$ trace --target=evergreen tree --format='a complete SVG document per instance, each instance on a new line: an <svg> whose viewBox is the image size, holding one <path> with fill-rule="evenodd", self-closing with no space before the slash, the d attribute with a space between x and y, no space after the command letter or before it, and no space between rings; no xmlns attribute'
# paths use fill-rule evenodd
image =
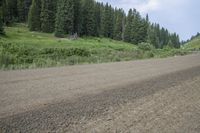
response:
<svg viewBox="0 0 200 133"><path fill-rule="evenodd" d="M180 43L179 36L175 33L173 33L170 37L170 39L172 43L174 48L180 48Z"/></svg>
<svg viewBox="0 0 200 133"><path fill-rule="evenodd" d="M41 16L41 31L44 32L50 33L54 32L55 26L55 20L56 8L56 4L57 4L56 0L42 0L41 13L40 18Z"/></svg>
<svg viewBox="0 0 200 133"><path fill-rule="evenodd" d="M3 21L4 21L6 25L8 25L17 20L18 13L17 8L17 0L2 0L3 4L3 10L2 8L3 12Z"/></svg>
<svg viewBox="0 0 200 133"><path fill-rule="evenodd" d="M3 21L0 15L0 35L3 35L4 34Z"/></svg>
<svg viewBox="0 0 200 133"><path fill-rule="evenodd" d="M97 2L95 5L95 27L94 31L95 29L95 34L96 36L100 36L101 32L101 17L102 13L101 8L101 4Z"/></svg>
<svg viewBox="0 0 200 133"><path fill-rule="evenodd" d="M74 0L74 20L73 24L74 22L73 33L75 33L80 34L81 32L81 1L79 0Z"/></svg>
<svg viewBox="0 0 200 133"><path fill-rule="evenodd" d="M180 42L179 37L176 33L170 34L168 30L164 28L160 28L159 24L151 24L153 25L149 26L148 31L148 42L152 44L157 48L162 48L166 46L167 45L171 47L178 48L180 48Z"/></svg>
<svg viewBox="0 0 200 133"><path fill-rule="evenodd" d="M139 22L140 22L139 25L138 38L137 43L146 42L147 38L147 36L148 24L146 20L141 18Z"/></svg>
<svg viewBox="0 0 200 133"><path fill-rule="evenodd" d="M152 25L150 25L147 31L148 37L147 38L147 42L154 45L155 47L154 43L155 45L154 37L155 39L155 35L154 30Z"/></svg>
<svg viewBox="0 0 200 133"><path fill-rule="evenodd" d="M6 0L1 0L0 3L1 7L0 5L0 11L3 22L5 22L5 17L7 13L7 5Z"/></svg>
<svg viewBox="0 0 200 133"><path fill-rule="evenodd" d="M66 34L73 34L74 30L74 1L72 0L59 0L58 4L56 17L55 32L55 36L60 37L62 37Z"/></svg>
<svg viewBox="0 0 200 133"><path fill-rule="evenodd" d="M161 41L160 32L160 26L161 25L157 24L155 26L155 31L157 38L158 39L156 44L156 48L162 48L161 43L162 39Z"/></svg>
<svg viewBox="0 0 200 133"><path fill-rule="evenodd" d="M168 41L167 40L167 36L169 35L166 35L166 30L163 28L161 28L160 35L160 42L161 48L162 48L167 45Z"/></svg>
<svg viewBox="0 0 200 133"><path fill-rule="evenodd" d="M104 36L103 33L104 35L103 28L103 19L104 15L105 7L103 3L100 3L100 36Z"/></svg>
<svg viewBox="0 0 200 133"><path fill-rule="evenodd" d="M3 4L3 2L1 0L0 5L0 35L3 35L4 34L3 21L3 14L2 10L3 6L2 8Z"/></svg>
<svg viewBox="0 0 200 133"><path fill-rule="evenodd" d="M151 26L149 26L148 31L148 37L147 42L151 43L155 48L158 48L159 43L159 39L156 33L156 29L154 24L151 24Z"/></svg>
<svg viewBox="0 0 200 133"><path fill-rule="evenodd" d="M8 25L10 21L9 22L9 18L8 5L7 0L2 0L2 7L1 11L2 9L2 14L3 22L7 25Z"/></svg>
<svg viewBox="0 0 200 133"><path fill-rule="evenodd" d="M95 11L94 7L95 9L95 4L94 0L83 0L82 3L82 33L81 31L82 35L94 36L96 34L95 31Z"/></svg>
<svg viewBox="0 0 200 133"><path fill-rule="evenodd" d="M141 18L140 14L135 10L137 9L134 9L133 12L132 20L131 33L131 43L136 44L138 44L140 39L140 32L139 34L140 30L140 26L142 25L140 20Z"/></svg>
<svg viewBox="0 0 200 133"><path fill-rule="evenodd" d="M18 16L18 21L20 22L24 22L26 17L25 14L25 1L23 0L17 0L17 4Z"/></svg>
<svg viewBox="0 0 200 133"><path fill-rule="evenodd" d="M115 9L111 7L113 6L110 5L109 10L109 14L110 18L109 21L109 25L108 34L109 32L108 37L113 38L114 34L114 28L115 24L114 21L114 17Z"/></svg>
<svg viewBox="0 0 200 133"><path fill-rule="evenodd" d="M115 13L116 11L115 15L116 13L115 20L114 35L114 39L118 40L122 40L123 28L123 23L125 14L123 10L124 9L120 9L118 10L116 9Z"/></svg>
<svg viewBox="0 0 200 133"><path fill-rule="evenodd" d="M114 38L113 37L114 23L114 9L107 3L104 10L102 20L102 30L104 37Z"/></svg>
<svg viewBox="0 0 200 133"><path fill-rule="evenodd" d="M25 19L27 22L28 18L29 10L32 3L32 0L24 0L24 8L25 12L24 10L25 14Z"/></svg>
<svg viewBox="0 0 200 133"><path fill-rule="evenodd" d="M131 42L131 34L132 30L133 16L133 11L131 8L128 13L128 15L126 21L125 29L124 34L124 41L127 42Z"/></svg>
<svg viewBox="0 0 200 133"><path fill-rule="evenodd" d="M28 19L28 24L30 32L31 31L40 31L41 27L40 15L41 11L41 0L33 0L32 3L31 7L30 8Z"/></svg>

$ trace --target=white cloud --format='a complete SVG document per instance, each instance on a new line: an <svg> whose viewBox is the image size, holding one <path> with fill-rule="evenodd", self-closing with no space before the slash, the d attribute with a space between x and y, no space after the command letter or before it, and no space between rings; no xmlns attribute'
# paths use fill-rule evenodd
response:
<svg viewBox="0 0 200 133"><path fill-rule="evenodd" d="M140 3L134 7L140 12L143 13L148 13L150 11L158 10L160 6L160 4L159 0L150 0L146 1L142 3Z"/></svg>
<svg viewBox="0 0 200 133"><path fill-rule="evenodd" d="M177 8L175 7L179 6L187 1L190 1L188 0L183 0L185 1L181 0L98 0L96 1L107 2L113 5L114 6L122 8L127 12L130 8L135 8L140 12L143 14L150 13L148 12L162 10L166 9L168 10L172 8Z"/></svg>
<svg viewBox="0 0 200 133"><path fill-rule="evenodd" d="M96 1L107 2L113 5L114 6L122 8L126 10L127 11L129 10L127 9L134 8L135 8L142 13L146 13L153 10L157 10L158 9L160 4L160 0L98 0Z"/></svg>

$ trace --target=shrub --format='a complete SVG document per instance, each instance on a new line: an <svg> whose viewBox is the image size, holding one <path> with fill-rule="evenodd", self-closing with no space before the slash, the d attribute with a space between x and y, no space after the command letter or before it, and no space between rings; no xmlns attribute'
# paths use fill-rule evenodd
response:
<svg viewBox="0 0 200 133"><path fill-rule="evenodd" d="M149 43L141 42L143 43L139 43L138 46L139 49L145 51L150 51L154 49L153 45Z"/></svg>
<svg viewBox="0 0 200 133"><path fill-rule="evenodd" d="M87 56L85 57L91 56L91 52L90 51L83 48L43 48L45 49L41 49L40 54L43 55L48 55L53 58L58 57L67 57L75 55L78 56Z"/></svg>

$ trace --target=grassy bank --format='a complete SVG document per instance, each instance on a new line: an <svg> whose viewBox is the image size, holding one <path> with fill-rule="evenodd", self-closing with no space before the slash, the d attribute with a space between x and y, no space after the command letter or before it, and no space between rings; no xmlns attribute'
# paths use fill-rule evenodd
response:
<svg viewBox="0 0 200 133"><path fill-rule="evenodd" d="M156 58L187 54L187 51L183 50L167 48L161 50L157 50L153 48L147 49L142 48L144 47L138 47L134 45L127 43L110 39L102 38L92 38L86 37L80 38L76 40L71 40L66 38L62 39L54 37L53 34L49 34L36 32L30 32L24 24L18 24L12 27L8 27L5 29L6 33L6 37L2 37L0 40L0 69L19 69L47 67L68 65L81 64L109 62L124 61L139 59L152 58Z"/></svg>
<svg viewBox="0 0 200 133"><path fill-rule="evenodd" d="M195 38L189 42L184 45L183 48L184 49L190 50L193 51L200 51L200 37L196 37L198 38Z"/></svg>

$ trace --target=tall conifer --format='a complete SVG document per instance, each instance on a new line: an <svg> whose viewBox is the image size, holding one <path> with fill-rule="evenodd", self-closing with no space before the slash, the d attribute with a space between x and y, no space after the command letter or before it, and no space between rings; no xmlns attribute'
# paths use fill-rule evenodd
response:
<svg viewBox="0 0 200 133"><path fill-rule="evenodd" d="M59 37L63 37L66 34L73 34L74 30L74 0L59 0L58 4L56 17L55 30L55 36Z"/></svg>
<svg viewBox="0 0 200 133"><path fill-rule="evenodd" d="M55 20L56 8L56 4L57 4L56 0L42 0L41 13L40 18L41 16L41 31L44 32L50 33L54 32L55 26Z"/></svg>
<svg viewBox="0 0 200 133"><path fill-rule="evenodd" d="M83 35L94 36L96 34L95 31L95 1L93 0L83 0L82 3L82 33Z"/></svg>
<svg viewBox="0 0 200 133"><path fill-rule="evenodd" d="M40 15L41 11L41 0L33 0L32 3L31 7L30 8L28 19L28 24L30 32L31 31L40 31L41 27Z"/></svg>
<svg viewBox="0 0 200 133"><path fill-rule="evenodd" d="M2 8L3 4L3 2L1 0L0 5L0 35L4 34L3 21L3 14L2 10L3 6Z"/></svg>
<svg viewBox="0 0 200 133"><path fill-rule="evenodd" d="M133 11L131 8L128 13L128 15L126 21L124 35L124 41L129 42L131 42L131 34L132 30L131 32L132 28L133 15Z"/></svg>
<svg viewBox="0 0 200 133"><path fill-rule="evenodd" d="M26 17L25 14L25 1L23 0L17 0L17 4L18 16L18 21L20 22L24 22Z"/></svg>

